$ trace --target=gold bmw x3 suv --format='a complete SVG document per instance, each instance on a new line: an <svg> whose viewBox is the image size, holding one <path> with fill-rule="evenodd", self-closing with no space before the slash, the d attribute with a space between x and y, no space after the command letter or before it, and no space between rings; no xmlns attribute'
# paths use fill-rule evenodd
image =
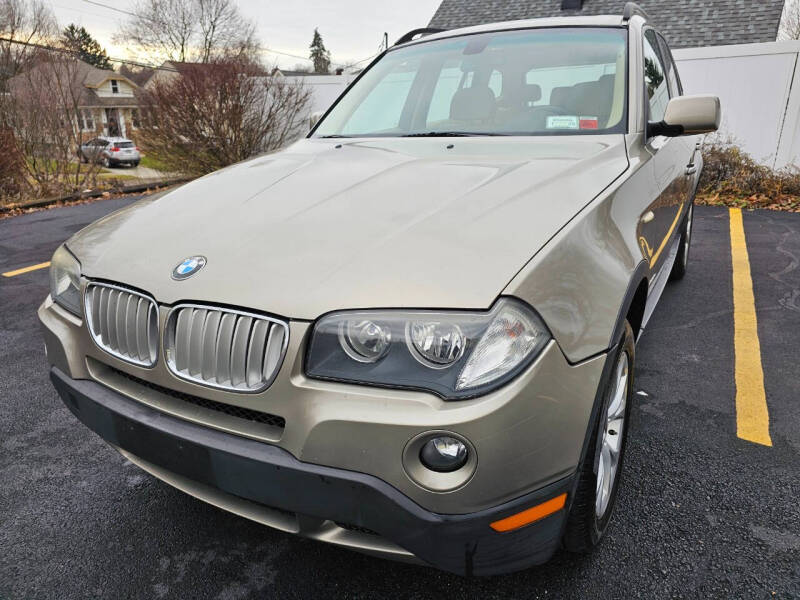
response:
<svg viewBox="0 0 800 600"><path fill-rule="evenodd" d="M702 164L696 136L719 127L719 99L684 95L667 42L632 3L623 15L518 21L443 32L413 31L373 62L326 113L308 137L285 149L212 174L155 199L145 199L102 219L70 238L51 259L51 294L39 309L54 386L75 416L140 468L196 497L270 527L374 554L422 562L454 573L482 575L513 571L547 561L558 547L585 552L599 544L612 517L628 433L636 344L668 280L683 277L690 253L693 198Z"/></svg>

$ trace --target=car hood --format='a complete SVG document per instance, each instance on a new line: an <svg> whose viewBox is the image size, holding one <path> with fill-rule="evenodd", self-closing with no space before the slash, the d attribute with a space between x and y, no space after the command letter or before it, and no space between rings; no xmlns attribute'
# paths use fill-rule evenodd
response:
<svg viewBox="0 0 800 600"><path fill-rule="evenodd" d="M405 138L302 140L282 152L267 155L218 171L153 200L146 199L102 219L75 235L67 244L81 262L84 276L120 282L147 291L163 304L192 300L240 306L298 319L313 319L330 310L368 307L487 308L519 270L561 228L628 167L623 135L525 138ZM175 281L170 277L175 266L194 254L207 257L207 265L187 280Z"/></svg>

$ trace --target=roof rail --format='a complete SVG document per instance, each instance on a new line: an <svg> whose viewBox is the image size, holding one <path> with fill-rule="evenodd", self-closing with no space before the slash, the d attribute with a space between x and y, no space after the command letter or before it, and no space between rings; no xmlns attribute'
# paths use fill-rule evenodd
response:
<svg viewBox="0 0 800 600"><path fill-rule="evenodd" d="M436 28L419 28L410 31L397 40L393 45L398 45L412 41L416 36L421 35L428 35L442 32L447 30Z"/></svg>
<svg viewBox="0 0 800 600"><path fill-rule="evenodd" d="M623 21L629 21L634 15L638 15L642 17L647 20L651 20L649 16L637 3L633 2L626 2L623 13Z"/></svg>

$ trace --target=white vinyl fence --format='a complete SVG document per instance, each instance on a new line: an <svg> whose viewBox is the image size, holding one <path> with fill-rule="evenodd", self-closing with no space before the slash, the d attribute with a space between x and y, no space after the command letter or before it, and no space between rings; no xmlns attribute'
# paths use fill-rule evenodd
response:
<svg viewBox="0 0 800 600"><path fill-rule="evenodd" d="M686 94L714 94L720 96L723 112L723 122L719 137L724 140L730 139L759 162L775 168L800 167L800 64L798 58L800 42L773 42L768 43L722 46L675 50L674 54Z"/></svg>
<svg viewBox="0 0 800 600"><path fill-rule="evenodd" d="M306 109L306 114L304 118L307 124L307 129L311 128L322 115L336 100L351 82L355 79L356 75L348 74L340 75L323 75L289 76L285 80L304 87L310 91L310 101Z"/></svg>

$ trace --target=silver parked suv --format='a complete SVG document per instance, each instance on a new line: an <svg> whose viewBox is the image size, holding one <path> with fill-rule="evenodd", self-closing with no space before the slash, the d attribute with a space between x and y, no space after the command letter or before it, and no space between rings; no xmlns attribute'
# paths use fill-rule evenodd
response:
<svg viewBox="0 0 800 600"><path fill-rule="evenodd" d="M141 159L139 148L130 140L126 138L101 136L80 144L78 151L78 158L82 163L93 162L99 163L106 167L118 166L126 164L132 167L137 167Z"/></svg>
<svg viewBox="0 0 800 600"><path fill-rule="evenodd" d="M54 386L75 416L141 468L198 498L274 528L370 553L423 562L458 574L498 574L545 562L558 547L587 552L601 541L612 517L629 430L636 343L669 279L681 279L687 268L692 231L693 199L702 163L695 136L717 129L721 118L718 98L682 95L680 79L666 41L633 4L622 15L508 22L405 38L375 61L341 97L306 139L119 211L74 235L52 256L51 293L39 309Z"/></svg>

